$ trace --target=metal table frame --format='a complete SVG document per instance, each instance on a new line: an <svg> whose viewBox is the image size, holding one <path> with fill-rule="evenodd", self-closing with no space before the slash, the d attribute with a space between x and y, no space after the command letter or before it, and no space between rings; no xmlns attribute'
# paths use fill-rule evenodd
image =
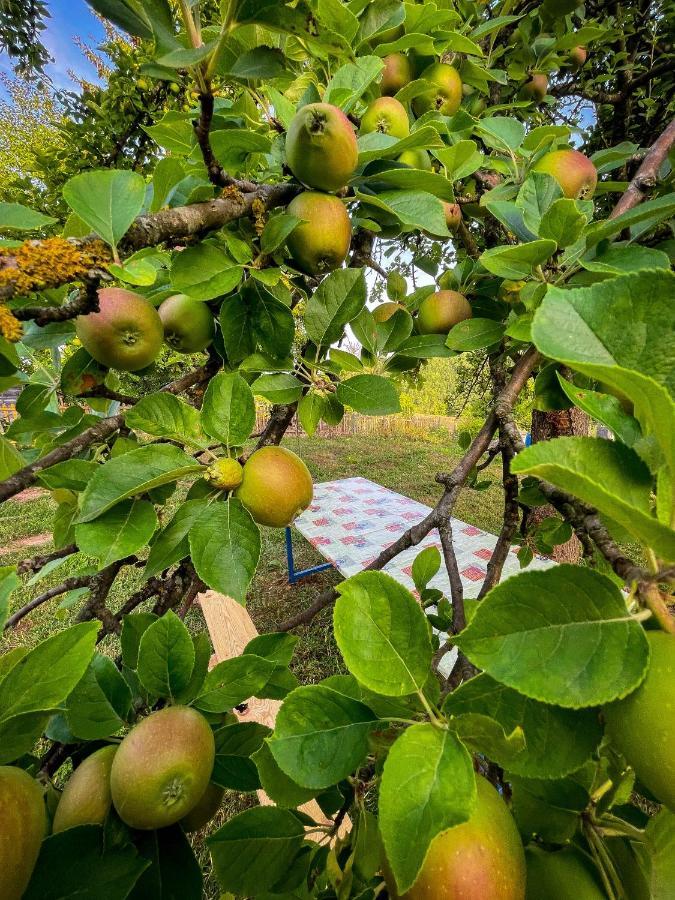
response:
<svg viewBox="0 0 675 900"><path fill-rule="evenodd" d="M333 562L328 562L302 570L296 570L294 561L291 526L287 526L285 530L286 553L288 568L288 580L289 584L294 584L305 577L325 571L334 567Z"/></svg>

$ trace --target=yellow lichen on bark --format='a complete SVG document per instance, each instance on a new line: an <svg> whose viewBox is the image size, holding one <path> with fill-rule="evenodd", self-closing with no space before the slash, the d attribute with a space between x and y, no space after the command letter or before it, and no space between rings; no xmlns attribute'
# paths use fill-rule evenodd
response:
<svg viewBox="0 0 675 900"><path fill-rule="evenodd" d="M82 244L58 237L37 241L27 241L17 248L0 248L0 288L9 286L15 296L25 296L34 292L80 280L93 268L101 266L111 260L110 250L101 240Z"/></svg>
<svg viewBox="0 0 675 900"><path fill-rule="evenodd" d="M0 334L7 340L13 343L19 342L23 334L22 326L5 304L0 304Z"/></svg>

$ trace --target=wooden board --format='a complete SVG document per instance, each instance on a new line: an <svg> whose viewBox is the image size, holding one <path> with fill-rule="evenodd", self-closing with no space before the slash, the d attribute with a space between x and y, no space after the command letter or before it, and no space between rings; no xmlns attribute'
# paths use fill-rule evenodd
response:
<svg viewBox="0 0 675 900"><path fill-rule="evenodd" d="M209 590L198 595L197 601L202 610L214 649L214 655L211 660L211 666L226 659L239 656L250 641L257 636L258 632L246 608L231 598L214 591ZM237 714L241 720L260 722L273 730L281 700L250 698L247 702L246 710ZM330 825L331 821L324 814L314 799L298 808L318 823ZM338 833L341 838L352 827L349 819L345 816ZM271 799L261 789L257 794L261 805L273 805ZM318 839L318 835L310 835L314 839Z"/></svg>

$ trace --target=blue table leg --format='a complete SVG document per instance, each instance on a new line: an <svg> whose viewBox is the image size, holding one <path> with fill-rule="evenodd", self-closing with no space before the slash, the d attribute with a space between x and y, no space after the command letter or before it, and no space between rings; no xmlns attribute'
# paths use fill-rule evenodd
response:
<svg viewBox="0 0 675 900"><path fill-rule="evenodd" d="M301 579L310 575L319 573L327 570L333 568L333 564L329 562L302 570L296 570L294 564L291 527L287 526L285 530L285 535L286 551L288 570L288 580L289 584L294 584Z"/></svg>

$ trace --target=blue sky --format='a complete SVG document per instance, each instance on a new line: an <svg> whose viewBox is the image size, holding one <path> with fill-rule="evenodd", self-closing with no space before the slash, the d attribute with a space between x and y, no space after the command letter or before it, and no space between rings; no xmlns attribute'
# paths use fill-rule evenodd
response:
<svg viewBox="0 0 675 900"><path fill-rule="evenodd" d="M56 88L72 88L73 84L67 74L69 69L73 70L84 77L95 81L95 70L85 58L74 42L74 37L78 36L91 45L95 45L103 36L103 29L89 7L84 0L48 0L48 6L51 18L47 20L47 28L43 35L42 41L56 61L46 68ZM0 54L0 68L7 73L11 72L11 64L6 54Z"/></svg>

